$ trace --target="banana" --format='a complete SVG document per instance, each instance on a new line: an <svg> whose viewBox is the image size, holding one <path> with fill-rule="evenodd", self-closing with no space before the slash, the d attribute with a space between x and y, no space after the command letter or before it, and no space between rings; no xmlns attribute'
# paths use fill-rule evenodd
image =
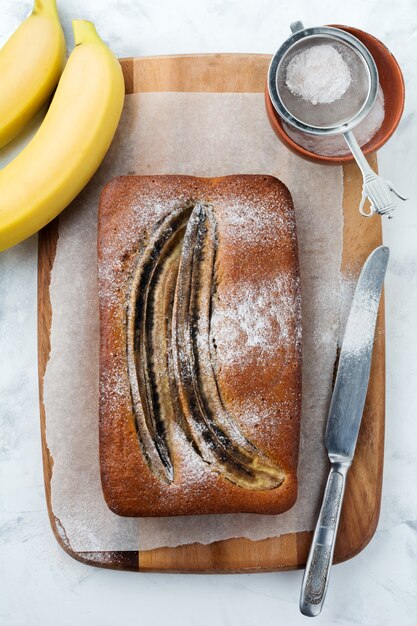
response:
<svg viewBox="0 0 417 626"><path fill-rule="evenodd" d="M210 327L218 237L215 213L211 205L191 201L172 211L161 221L140 251L133 271L126 311L126 348L127 364L136 430L142 453L152 473L167 485L174 482L174 446L171 435L174 419L197 454L215 472L236 485L250 490L266 490L278 488L285 479L285 472L248 440L223 402L213 362L214 358L211 350Z"/></svg>
<svg viewBox="0 0 417 626"><path fill-rule="evenodd" d="M60 213L77 195L96 171L110 145L121 115L124 99L124 78L118 60L100 38L91 22L75 20L73 24L75 47L69 58L46 116L36 135L17 157L0 172L0 251L16 244L39 230Z"/></svg>
<svg viewBox="0 0 417 626"><path fill-rule="evenodd" d="M59 19L55 0L35 0L33 11L10 38L0 51L0 83L1 87L0 110L0 149L15 137L36 114L50 97L57 84L63 69L65 60L65 43L64 34Z"/></svg>
<svg viewBox="0 0 417 626"><path fill-rule="evenodd" d="M176 396L170 393L169 359L171 336L171 317L175 286L182 243L187 219L191 211L191 207L179 207L166 216L151 237L138 257L132 280L130 296L127 306L127 364L136 429L143 454L154 474L165 482L173 481L174 473L168 437L168 422L173 419L172 401Z"/></svg>
<svg viewBox="0 0 417 626"><path fill-rule="evenodd" d="M213 295L215 291L215 273L218 237L215 213L211 205L197 202L187 224L180 258L172 316L172 348L179 403L195 449L204 461L210 465L211 469L238 486L254 490L265 490L278 488L285 479L285 472L268 458L251 442L247 439L224 404L213 364L210 325Z"/></svg>

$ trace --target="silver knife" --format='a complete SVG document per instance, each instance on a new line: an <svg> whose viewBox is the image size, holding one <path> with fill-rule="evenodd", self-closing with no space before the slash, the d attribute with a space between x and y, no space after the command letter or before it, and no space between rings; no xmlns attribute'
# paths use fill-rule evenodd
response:
<svg viewBox="0 0 417 626"><path fill-rule="evenodd" d="M389 256L389 248L381 246L373 251L364 264L356 286L347 322L341 349L337 373L328 416L325 437L325 443L330 461L330 469L323 500L303 578L300 601L300 611L307 616L316 616L321 612L327 589L346 481L346 476L353 459L365 402L369 379L377 313Z"/></svg>

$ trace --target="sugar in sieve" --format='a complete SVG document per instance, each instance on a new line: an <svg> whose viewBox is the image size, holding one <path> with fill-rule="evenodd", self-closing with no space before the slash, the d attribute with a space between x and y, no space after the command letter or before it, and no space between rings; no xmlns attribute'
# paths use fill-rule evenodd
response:
<svg viewBox="0 0 417 626"><path fill-rule="evenodd" d="M405 200L393 187L391 183L375 173L369 165L352 131L369 113L374 105L378 90L379 82L378 71L373 57L361 41L346 31L333 27L324 27L305 28L301 22L291 23L292 36L284 42L272 59L268 74L268 91L273 106L282 119L295 128L303 132L318 136L325 136L342 134L363 175L363 192L359 209L362 215L370 216L376 213L390 217L395 207L395 197ZM351 77L350 85L340 97L330 102L320 102L315 104L290 90L287 83L287 71L290 63L299 55L313 46L330 44L341 56L349 68ZM366 212L363 205L368 197L370 201L370 211Z"/></svg>

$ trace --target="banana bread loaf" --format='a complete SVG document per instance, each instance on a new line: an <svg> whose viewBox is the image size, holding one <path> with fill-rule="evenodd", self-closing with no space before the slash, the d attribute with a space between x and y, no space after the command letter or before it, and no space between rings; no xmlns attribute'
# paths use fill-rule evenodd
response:
<svg viewBox="0 0 417 626"><path fill-rule="evenodd" d="M99 428L101 473L104 496L111 510L123 516L158 516L237 512L280 513L289 509L296 501L301 389L301 332L300 287L293 202L286 187L274 177L258 175L235 175L214 179L167 175L163 176L128 176L115 179L105 187L100 200L98 232L98 265L100 312L100 369Z"/></svg>

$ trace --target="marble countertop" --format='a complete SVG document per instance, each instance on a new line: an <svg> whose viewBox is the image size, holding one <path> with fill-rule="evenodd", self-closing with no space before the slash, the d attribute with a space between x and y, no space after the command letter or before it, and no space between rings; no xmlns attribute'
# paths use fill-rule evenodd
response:
<svg viewBox="0 0 417 626"><path fill-rule="evenodd" d="M84 18L94 21L99 32L119 56L204 52L273 52L288 34L289 23L301 18L307 26L325 23L349 24L367 30L385 42L401 64L406 82L407 98L405 114L396 134L379 154L380 171L410 198L391 221L384 221L384 241L392 250L386 285L387 372L386 452L381 514L377 532L368 547L354 559L333 568L326 606L316 623L390 626L394 623L410 626L417 624L417 435L417 191L417 133L416 114L417 92L417 7L414 0L399 0L395 5L387 0L307 1L275 2L265 0L161 0L57 0L70 48L72 44L71 18ZM96 569L75 562L60 549L50 530L45 504L40 442L37 377L36 322L37 238L32 238L0 255L0 560L0 624L7 626L71 626L155 625L202 626L301 624L307 620L297 612L302 572L223 576L147 575ZM2 0L0 8L0 46L29 12L28 0Z"/></svg>

